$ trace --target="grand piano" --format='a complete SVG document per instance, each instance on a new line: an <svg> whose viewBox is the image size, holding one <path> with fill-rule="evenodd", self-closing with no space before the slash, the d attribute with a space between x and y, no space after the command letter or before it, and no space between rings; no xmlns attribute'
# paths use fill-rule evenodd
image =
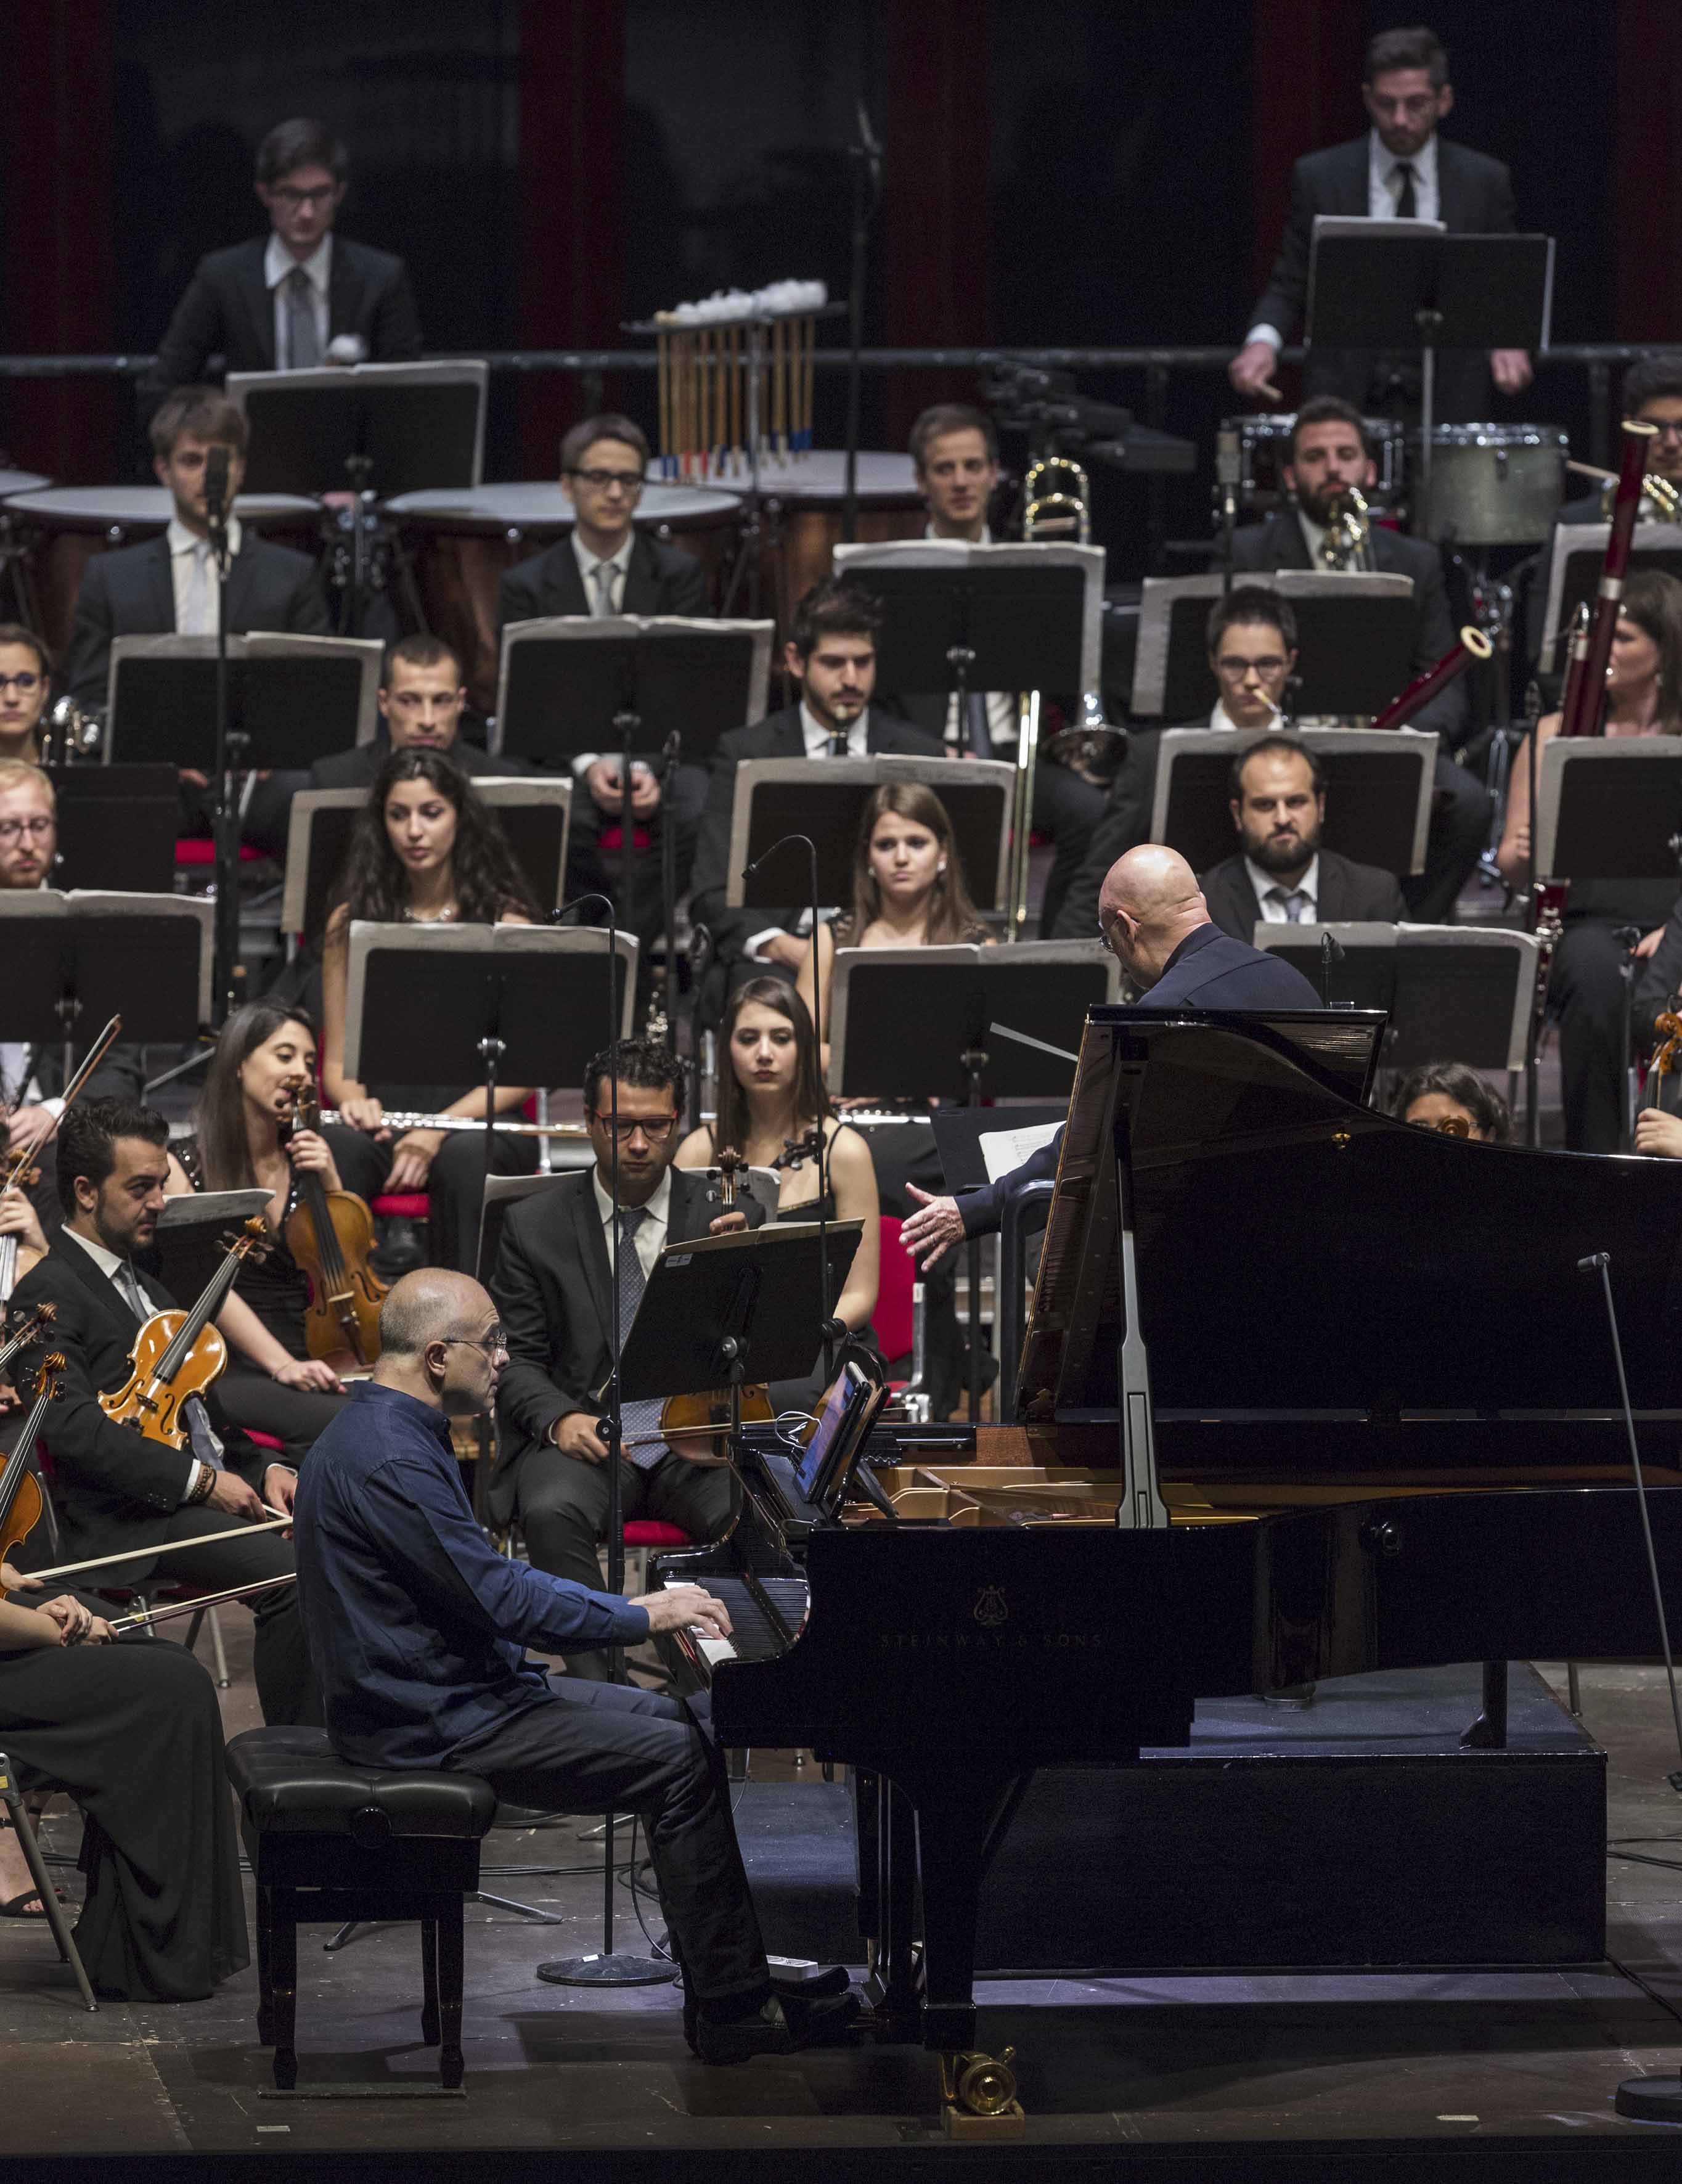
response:
<svg viewBox="0 0 1682 2184"><path fill-rule="evenodd" d="M1089 1014L1014 1396L1015 1421L980 1432L971 1466L916 1458L878 1474L899 1515L816 1526L792 1557L761 1496L726 1547L666 1560L664 1572L752 1593L773 1579L780 1604L710 1676L714 1724L727 1747L802 1747L860 1771L872 1830L862 1857L879 2024L941 2052L961 2092L966 2068L984 2107L1004 2081L974 2050L974 1937L982 1877L1034 1769L1075 1763L1122 1764L1189 1738L1195 1702L1373 1670L1486 1662L1484 1739L1501 1737L1501 1679L1507 1659L1650 1657L1662 1646L1601 1279L1578 1262L1607 1251L1668 1615L1682 1616L1682 1350L1678 1318L1682 1164L1493 1147L1399 1123L1367 1105L1384 1018L1362 1011L1252 1018L1109 1006Z"/></svg>

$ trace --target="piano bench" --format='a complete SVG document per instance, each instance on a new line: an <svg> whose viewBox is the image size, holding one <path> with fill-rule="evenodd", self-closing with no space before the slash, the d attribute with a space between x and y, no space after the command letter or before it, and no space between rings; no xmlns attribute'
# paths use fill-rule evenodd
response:
<svg viewBox="0 0 1682 2184"><path fill-rule="evenodd" d="M679 1527L659 1519L632 1519L623 1524L623 1540L627 1557L637 1557L635 1589L638 1593L645 1590L646 1557L649 1550L687 1548L696 1544L693 1537ZM632 1567L627 1560L627 1572Z"/></svg>
<svg viewBox="0 0 1682 2184"><path fill-rule="evenodd" d="M284 2092L296 2086L297 1926L302 1922L420 1921L421 1927L422 2042L438 2046L440 2084L446 2090L459 2089L465 2068L460 2041L463 2001L463 1902L479 1883L480 1841L494 1821L497 1800L487 1782L466 1772L378 1769L352 1766L336 1757L325 1731L300 1726L252 1730L231 1740L226 1755L256 1880L259 2042L274 2049L274 2083Z"/></svg>

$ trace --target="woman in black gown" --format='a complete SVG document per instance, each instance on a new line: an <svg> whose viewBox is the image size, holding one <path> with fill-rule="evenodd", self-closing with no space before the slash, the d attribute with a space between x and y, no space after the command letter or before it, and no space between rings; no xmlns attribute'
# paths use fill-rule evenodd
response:
<svg viewBox="0 0 1682 2184"><path fill-rule="evenodd" d="M86 1897L75 1936L91 1982L100 1994L134 2003L202 2000L248 1962L237 1836L216 1691L209 1674L184 1646L161 1640L129 1639L109 1644L109 1628L71 1595L39 1599L31 1580L0 1564L0 1587L13 1596L0 1602L0 1741L25 1787L62 1787L81 1809ZM0 1838L8 1852L15 1847L9 1829Z"/></svg>

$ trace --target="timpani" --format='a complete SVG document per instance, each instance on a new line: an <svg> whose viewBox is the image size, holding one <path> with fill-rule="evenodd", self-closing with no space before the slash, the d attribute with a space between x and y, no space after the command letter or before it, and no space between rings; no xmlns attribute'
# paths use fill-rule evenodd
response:
<svg viewBox="0 0 1682 2184"><path fill-rule="evenodd" d="M61 660L67 654L82 575L94 554L145 542L165 531L172 511L172 497L162 486L61 487L22 492L6 499L3 511L23 542L39 610L41 633ZM319 556L321 549L320 507L315 500L290 494L242 495L233 505L236 515L264 538Z"/></svg>
<svg viewBox="0 0 1682 2184"><path fill-rule="evenodd" d="M557 482L515 482L471 488L424 490L397 496L384 504L388 517L399 526L401 548L409 559L428 628L459 652L473 706L487 714L494 711L499 656L497 596L502 575L518 563L543 553L572 530L573 511ZM717 606L722 573L738 538L739 493L717 487L670 486L650 482L638 501L635 527L693 554L706 573L710 603Z"/></svg>
<svg viewBox="0 0 1682 2184"><path fill-rule="evenodd" d="M760 578L783 634L788 633L794 607L809 588L831 574L833 549L842 541L845 462L844 450L815 449L802 458L761 465L759 482L765 505ZM872 543L922 536L928 519L909 454L860 450L857 459L858 541ZM747 610L739 595L734 610Z"/></svg>

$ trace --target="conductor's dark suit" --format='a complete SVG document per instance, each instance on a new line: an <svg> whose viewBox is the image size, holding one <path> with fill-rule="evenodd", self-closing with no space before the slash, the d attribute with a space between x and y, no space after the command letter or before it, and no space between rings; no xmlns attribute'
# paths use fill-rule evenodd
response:
<svg viewBox="0 0 1682 2184"><path fill-rule="evenodd" d="M728 972L744 964L747 943L756 934L775 926L793 933L799 925L801 909L730 908L726 905L736 766L741 762L768 759L799 759L807 755L798 704L721 737L714 756L693 869L692 916L711 931L716 958ZM947 753L939 739L872 705L867 714L866 745L868 755L943 758ZM770 967L745 966L749 976Z"/></svg>
<svg viewBox="0 0 1682 2184"><path fill-rule="evenodd" d="M1320 1008L1320 1000L1308 983L1289 962L1229 935L1211 922L1195 929L1176 949L1157 983L1140 996L1139 1006L1152 1009L1175 1006L1211 1011L1266 1012ZM1061 1127L1055 1138L997 1182L959 1194L956 1201L967 1236L983 1235L998 1230L1008 1190L1022 1181L1055 1179L1064 1134Z"/></svg>
<svg viewBox="0 0 1682 2184"><path fill-rule="evenodd" d="M1290 211L1276 262L1248 323L1272 325L1289 342L1306 309L1313 223L1317 214L1367 217L1370 137L1364 134L1356 140L1304 156L1293 169ZM1516 221L1510 173L1502 163L1439 136L1436 141L1440 220L1451 233L1513 233ZM1315 345L1304 366L1304 396L1334 394L1363 409L1384 398L1384 381L1395 362L1417 378L1417 357L1385 360L1372 351L1328 349ZM1465 421L1488 416L1491 388L1486 351L1445 349L1438 352L1434 392L1434 412L1440 421Z"/></svg>
<svg viewBox="0 0 1682 2184"><path fill-rule="evenodd" d="M1423 873L1403 883L1412 916L1425 922L1449 921L1461 889L1475 867L1488 838L1493 808L1488 792L1468 770L1456 763L1451 753L1467 738L1470 716L1469 693L1463 676L1414 715L1409 725L1440 735L1433 811ZM1410 674L1416 676L1432 666L1455 644L1456 634L1444 583L1440 556L1435 546L1375 523L1370 532L1372 561L1379 572L1404 574L1412 579L1414 616ZM1288 509L1236 533L1234 553L1234 569L1258 572L1311 567L1307 543L1295 510ZM1314 711L1314 693L1304 691L1302 710Z"/></svg>
<svg viewBox="0 0 1682 2184"><path fill-rule="evenodd" d="M270 371L276 368L274 292L266 285L265 269L269 237L264 235L202 258L159 343L156 362L140 383L142 413L148 417L170 388L202 382L210 357L220 354L228 372ZM328 277L328 338L358 336L365 346L367 362L416 361L421 354L421 334L406 266L401 258L334 233Z"/></svg>
<svg viewBox="0 0 1682 2184"><path fill-rule="evenodd" d="M183 1506L193 1457L111 1422L98 1407L97 1394L120 1389L130 1377L128 1358L140 1323L118 1290L74 1237L61 1234L47 1255L19 1283L9 1307L13 1326L43 1302L54 1306L50 1346L65 1357L64 1395L48 1411L42 1436L51 1460L53 1492L64 1558L72 1562L224 1531L225 1545L119 1565L108 1577L117 1586L159 1573L214 1591L292 1571L292 1549L273 1532L252 1536L244 1520L203 1505ZM309 1670L292 1586L254 1599L254 1675L265 1719L270 1724L319 1721L319 1702ZM226 1466L259 1490L271 1459L218 1412L213 1392L206 1408L225 1445ZM162 1285L136 1269L142 1292L156 1310L175 1309L176 1301Z"/></svg>
<svg viewBox="0 0 1682 2184"><path fill-rule="evenodd" d="M610 1376L612 1280L605 1233L596 1203L593 1167L515 1205L507 1217L490 1288L507 1334L510 1361L501 1377L497 1403L498 1454L489 1490L488 1509L498 1523L518 1516L533 1566L593 1587L600 1584L595 1547L606 1526L608 1485L605 1468L560 1452L548 1439L555 1421L576 1411L600 1417L599 1395ZM674 1523L698 1540L721 1537L735 1511L728 1468L699 1467L669 1453L648 1470L621 1463L624 1515ZM705 1235L717 1212L702 1173L673 1168L666 1236L668 1244ZM610 1673L607 1652L568 1655L569 1673L603 1681ZM749 1226L759 1226L763 1209L744 1201Z"/></svg>
<svg viewBox="0 0 1682 2184"><path fill-rule="evenodd" d="M1395 875L1323 849L1319 850L1316 922L1372 921L1390 922L1406 918L1406 905ZM1262 912L1242 852L1209 870L1201 877L1200 886L1213 921L1228 934L1250 944Z"/></svg>

